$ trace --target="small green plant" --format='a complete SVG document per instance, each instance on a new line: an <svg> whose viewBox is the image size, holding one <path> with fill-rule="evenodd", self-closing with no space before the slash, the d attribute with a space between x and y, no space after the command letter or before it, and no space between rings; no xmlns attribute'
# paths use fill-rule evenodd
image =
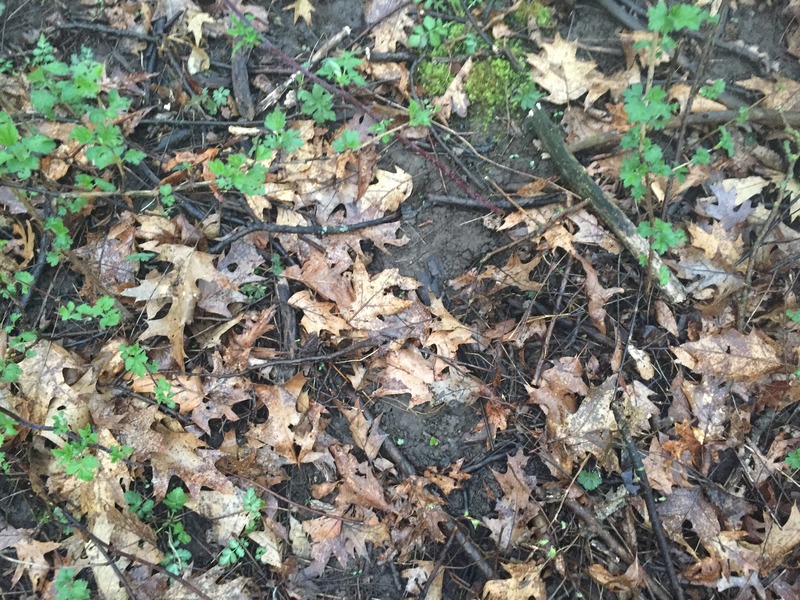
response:
<svg viewBox="0 0 800 600"><path fill-rule="evenodd" d="M159 187L159 200L165 214L170 215L174 207L176 200L173 192L173 188L171 184L167 183Z"/></svg>
<svg viewBox="0 0 800 600"><path fill-rule="evenodd" d="M107 296L102 296L92 305L82 303L77 305L70 300L66 305L59 308L59 314L62 320L87 321L93 319L99 319L98 324L101 329L114 327L120 323L121 317L121 313L114 306L114 300Z"/></svg>
<svg viewBox="0 0 800 600"><path fill-rule="evenodd" d="M201 109L212 116L217 115L221 109L227 106L229 97L231 92L228 88L221 87L211 91L207 88L203 88L200 93L194 96L186 105L185 109Z"/></svg>
<svg viewBox="0 0 800 600"><path fill-rule="evenodd" d="M431 125L432 119L432 111L427 105L427 103L420 103L412 99L409 104L409 125L412 127L418 126L427 127Z"/></svg>
<svg viewBox="0 0 800 600"><path fill-rule="evenodd" d="M17 382L22 374L22 369L16 361L21 360L23 357L28 358L35 356L35 351L29 347L37 338L36 332L30 330L24 331L14 334L16 328L16 324L21 317L21 313L12 313L10 320L10 324L5 326L4 330L7 337L7 341L6 356L0 356L0 381L7 383L13 383Z"/></svg>
<svg viewBox="0 0 800 600"><path fill-rule="evenodd" d="M141 377L149 373L153 373L157 371L157 366L154 361L149 361L144 349L140 347L138 342L131 345L122 343L119 347L121 357L124 361L126 370L135 376Z"/></svg>
<svg viewBox="0 0 800 600"><path fill-rule="evenodd" d="M520 108L524 110L532 110L544 96L544 94L538 90L534 82L530 81L527 81L520 86L514 93L512 97L512 101L520 106Z"/></svg>
<svg viewBox="0 0 800 600"><path fill-rule="evenodd" d="M343 87L354 83L359 86L366 86L366 81L362 75L356 69L362 64L362 60L355 56L353 52L349 51L344 51L341 56L335 58L331 57L325 59L322 66L317 72L319 76L323 77L336 84Z"/></svg>
<svg viewBox="0 0 800 600"><path fill-rule="evenodd" d="M438 447L440 444L440 440L434 436L431 436L428 442L429 446L434 447Z"/></svg>
<svg viewBox="0 0 800 600"><path fill-rule="evenodd" d="M641 222L637 228L637 232L644 237L652 240L651 244L654 251L660 255L664 254L668 251L686 242L685 233L681 230L675 230L672 224L655 217L653 225L648 222Z"/></svg>
<svg viewBox="0 0 800 600"><path fill-rule="evenodd" d="M267 286L262 283L248 283L241 286L240 290L248 299L252 303L257 302L265 297L267 292Z"/></svg>
<svg viewBox="0 0 800 600"><path fill-rule="evenodd" d="M99 464L97 457L87 452L90 447L98 445L98 435L92 429L90 424L79 430L76 436L71 435L64 415L57 413L54 417L53 431L58 435L67 438L62 448L52 449L52 453L65 468L66 474L73 475L83 481L92 481ZM112 462L127 459L134 451L130 446L115 446L108 449Z"/></svg>
<svg viewBox="0 0 800 600"><path fill-rule="evenodd" d="M87 115L89 123L94 127L77 126L72 130L71 138L86 146L85 152L86 156L95 167L102 169L113 164L121 169L123 161L137 166L146 156L142 151L127 147L125 139L119 126L115 124L114 120L120 112L126 111L130 105L130 101L120 96L116 90L111 90L108 94L107 102L105 107L94 107L89 110Z"/></svg>
<svg viewBox="0 0 800 600"><path fill-rule="evenodd" d="M173 545L172 544L165 553L165 557L159 565L163 567L169 572L177 576L181 574L185 570L192 558L191 552L185 548Z"/></svg>
<svg viewBox="0 0 800 600"><path fill-rule="evenodd" d="M435 18L427 14L423 19L422 23L415 26L411 34L409 35L407 44L411 48L425 49L429 46L433 48L438 48L449 35L449 24L443 22L442 18Z"/></svg>
<svg viewBox="0 0 800 600"><path fill-rule="evenodd" d="M90 596L87 582L80 579L75 579L76 576L73 568L63 567L58 570L53 585L55 592L54 600L89 600Z"/></svg>
<svg viewBox="0 0 800 600"><path fill-rule="evenodd" d="M266 174L266 168L260 164L248 164L248 157L241 153L236 153L228 156L226 161L215 159L209 162L209 168L216 177L218 186L225 191L235 189L246 195L257 195L263 193Z"/></svg>
<svg viewBox="0 0 800 600"><path fill-rule="evenodd" d="M333 95L327 91L317 83L313 84L311 91L303 89L298 92L297 97L301 104L301 112L312 117L317 123L322 124L326 122L335 120L336 116L333 110Z"/></svg>
<svg viewBox="0 0 800 600"><path fill-rule="evenodd" d="M78 432L79 440L68 439L62 448L52 449L52 453L65 468L67 474L74 475L83 481L92 481L96 470L99 466L99 460L92 454L86 452L90 445L97 445L98 435L92 431L91 426L88 424ZM54 417L54 433L63 436L67 436L69 432L64 416L57 413Z"/></svg>
<svg viewBox="0 0 800 600"><path fill-rule="evenodd" d="M281 256L276 253L272 253L270 260L270 264L269 271L273 276L278 277L282 274L285 268L281 260Z"/></svg>
<svg viewBox="0 0 800 600"><path fill-rule="evenodd" d="M796 323L800 324L800 310L796 310L788 309L786 311L786 315L789 319L795 323Z"/></svg>
<svg viewBox="0 0 800 600"><path fill-rule="evenodd" d="M189 497L183 489L177 486L166 495L163 501L166 507L172 511L177 511L181 510L189 499Z"/></svg>
<svg viewBox="0 0 800 600"><path fill-rule="evenodd" d="M394 134L393 132L389 131L389 127L392 123L393 119L389 118L374 124L369 127L369 131L378 137L379 137L381 143L388 143L393 138Z"/></svg>
<svg viewBox="0 0 800 600"><path fill-rule="evenodd" d="M360 137L358 132L350 129L345 129L332 143L332 147L337 153L342 153L348 150L356 150L360 147L361 143Z"/></svg>
<svg viewBox="0 0 800 600"><path fill-rule="evenodd" d="M264 500L258 496L253 488L249 487L246 491L243 500L243 508L248 513L250 520L244 532L248 533L254 531L258 525L258 518L260 515L260 511L264 508L265 504Z"/></svg>
<svg viewBox="0 0 800 600"><path fill-rule="evenodd" d="M711 86L702 86L699 91L700 95L711 100L715 100L720 97L725 90L726 85L724 79L716 79Z"/></svg>
<svg viewBox="0 0 800 600"><path fill-rule="evenodd" d="M0 297L7 300L14 296L27 294L33 281L33 276L26 271L18 271L12 275L5 271L0 271Z"/></svg>
<svg viewBox="0 0 800 600"><path fill-rule="evenodd" d="M127 490L124 495L125 500L128 505L130 511L138 517L141 521L146 522L150 521L153 517L153 512L155 505L154 500L146 498L141 494L134 490Z"/></svg>
<svg viewBox="0 0 800 600"><path fill-rule="evenodd" d="M39 133L22 136L7 111L0 111L0 174L6 174L14 176L22 180L28 179L34 171L38 170L40 166L40 158L52 152L56 147L56 143L51 139Z"/></svg>
<svg viewBox="0 0 800 600"><path fill-rule="evenodd" d="M588 491L592 491L599 487L602 482L602 477L597 471L588 471L584 469L577 475L577 481L582 487Z"/></svg>
<svg viewBox="0 0 800 600"><path fill-rule="evenodd" d="M232 54L236 54L239 49L245 47L250 48L254 48L260 44L260 36L258 32L252 24L254 19L253 15L245 14L245 22L235 16L231 16L231 26L228 30L229 35L234 38L235 42L233 47Z"/></svg>
<svg viewBox="0 0 800 600"><path fill-rule="evenodd" d="M795 470L800 469L800 448L797 448L790 452L789 452L785 458L785 462L790 468Z"/></svg>
<svg viewBox="0 0 800 600"><path fill-rule="evenodd" d="M177 487L170 491L163 499L163 504L168 508L168 515L160 530L166 531L168 549L165 553L165 557L160 564L170 572L176 575L181 574L192 559L191 551L183 547L191 542L191 536L186 532L185 528L178 515L185 505L189 498L183 488Z"/></svg>
<svg viewBox="0 0 800 600"><path fill-rule="evenodd" d="M653 71L651 67L646 85L636 83L622 93L630 128L621 141L621 147L628 151L624 157L620 171L620 180L637 203L646 197L650 221L640 223L638 233L651 241L653 251L660 255L686 241L684 232L676 229L669 223L654 217L648 190L653 177L673 177L679 182L684 181L688 172L687 164L671 165L665 160L662 148L652 139L651 134L662 130L679 107L678 103L669 101L666 90L652 81ZM648 49L648 63L654 65L659 58L674 48L676 43L671 35L683 29L698 30L703 24L714 20L708 12L697 7L683 4L668 6L661 0L648 11L648 29L656 34L655 39L637 43L636 47ZM707 148L699 147L689 162L696 165L708 164L712 158ZM702 91L708 97L716 97L724 91L724 82L717 81ZM726 129L720 128L721 140L714 149L722 147L733 149L732 141ZM666 285L669 280L669 271L663 264L658 274L659 284ZM649 256L640 256L640 263L644 266L649 261Z"/></svg>
<svg viewBox="0 0 800 600"><path fill-rule="evenodd" d="M50 217L45 220L45 228L53 237L51 244L51 249L47 254L46 261L52 266L56 266L59 262L62 253L71 249L73 241L68 228L61 217Z"/></svg>
<svg viewBox="0 0 800 600"><path fill-rule="evenodd" d="M153 392L158 403L166 406L171 409L176 409L176 404L174 400L175 393L170 382L163 377L160 377L156 380Z"/></svg>
<svg viewBox="0 0 800 600"><path fill-rule="evenodd" d="M288 154L292 154L301 148L303 143L299 133L295 130L286 128L287 122L285 114L280 110L276 108L273 112L266 116L264 124L269 133L262 138L257 138L254 142L253 148L250 155L257 161L268 160L272 158L275 152L281 150Z"/></svg>
<svg viewBox="0 0 800 600"><path fill-rule="evenodd" d="M17 435L18 432L16 428L18 422L5 414L0 413L0 448L4 445L7 439ZM10 468L5 452L0 451L0 468L3 472L8 473Z"/></svg>
<svg viewBox="0 0 800 600"><path fill-rule="evenodd" d="M231 538L227 546L222 551L218 560L218 564L223 567L233 566L239 559L244 557L245 553L245 549L241 541L236 538Z"/></svg>

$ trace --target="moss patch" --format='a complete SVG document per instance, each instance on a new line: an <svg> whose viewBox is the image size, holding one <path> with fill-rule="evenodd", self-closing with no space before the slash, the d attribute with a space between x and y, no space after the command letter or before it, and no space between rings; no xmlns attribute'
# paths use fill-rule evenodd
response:
<svg viewBox="0 0 800 600"><path fill-rule="evenodd" d="M549 7L544 5L538 0L531 1L522 3L519 8L510 15L512 22L516 25L526 27L529 19L533 19L539 27L549 27L553 26L553 10Z"/></svg>
<svg viewBox="0 0 800 600"><path fill-rule="evenodd" d="M506 59L494 58L480 61L474 64L465 84L465 88L471 105L470 109L477 118L487 122L499 111L505 111L507 104L510 104L512 108L518 108L511 99L515 92L529 81L524 74L517 73Z"/></svg>
<svg viewBox="0 0 800 600"><path fill-rule="evenodd" d="M416 70L418 83L423 87L427 96L432 97L440 96L444 94L453 77L450 71L449 65L430 61L425 61L420 63Z"/></svg>

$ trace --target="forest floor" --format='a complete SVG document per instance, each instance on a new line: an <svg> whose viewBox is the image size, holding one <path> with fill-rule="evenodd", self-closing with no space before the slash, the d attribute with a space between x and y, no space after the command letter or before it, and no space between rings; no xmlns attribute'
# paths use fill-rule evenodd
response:
<svg viewBox="0 0 800 600"><path fill-rule="evenodd" d="M0 598L340 598L345 599L800 598L800 225L800 1L492 0L295 0L292 4L249 0L9 0L0 3L0 468Z"/></svg>

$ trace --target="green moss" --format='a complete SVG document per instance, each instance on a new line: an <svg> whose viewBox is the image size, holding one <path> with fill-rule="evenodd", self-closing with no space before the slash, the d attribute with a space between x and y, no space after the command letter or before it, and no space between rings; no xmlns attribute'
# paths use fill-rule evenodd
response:
<svg viewBox="0 0 800 600"><path fill-rule="evenodd" d="M512 98L517 90L528 82L526 75L516 72L507 59L497 58L479 61L474 64L465 84L466 92L471 104L470 110L478 119L488 121L495 114L500 111L505 112L507 104L515 111L518 107Z"/></svg>
<svg viewBox="0 0 800 600"><path fill-rule="evenodd" d="M451 73L449 65L430 61L425 61L420 63L416 71L419 84L423 87L427 96L432 97L440 96L444 94L453 77Z"/></svg>
<svg viewBox="0 0 800 600"><path fill-rule="evenodd" d="M539 27L550 27L554 24L553 16L553 12L551 8L543 5L539 0L533 0L522 3L519 8L510 15L514 25L526 27L529 19L533 18Z"/></svg>

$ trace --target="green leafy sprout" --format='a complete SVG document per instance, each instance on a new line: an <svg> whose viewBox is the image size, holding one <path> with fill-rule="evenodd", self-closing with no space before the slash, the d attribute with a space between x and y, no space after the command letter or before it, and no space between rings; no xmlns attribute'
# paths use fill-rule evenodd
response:
<svg viewBox="0 0 800 600"><path fill-rule="evenodd" d="M602 477L597 471L584 469L577 475L577 481L582 487L588 491L592 491L598 488L602 482Z"/></svg>
<svg viewBox="0 0 800 600"><path fill-rule="evenodd" d="M319 124L323 124L328 121L332 121L337 118L333 110L333 95L324 88L318 83L314 83L310 91L303 89L298 92L297 97L301 104L301 112L312 117Z"/></svg>
<svg viewBox="0 0 800 600"><path fill-rule="evenodd" d="M55 600L89 600L90 594L87 582L81 579L77 579L73 568L65 567L61 567L58 571L54 580L53 586L56 593L54 597Z"/></svg>
<svg viewBox="0 0 800 600"><path fill-rule="evenodd" d="M252 24L254 16L246 13L244 21L232 15L231 17L231 26L228 30L229 35L234 38L235 42L233 47L232 54L236 54L239 49L245 47L250 48L254 48L260 44L260 36L258 32Z"/></svg>
<svg viewBox="0 0 800 600"><path fill-rule="evenodd" d="M92 305L82 303L77 305L71 301L59 308L59 315L63 321L87 321L93 319L98 319L98 324L101 329L105 329L117 326L121 320L121 313L114 306L114 300L108 296L102 296Z"/></svg>

